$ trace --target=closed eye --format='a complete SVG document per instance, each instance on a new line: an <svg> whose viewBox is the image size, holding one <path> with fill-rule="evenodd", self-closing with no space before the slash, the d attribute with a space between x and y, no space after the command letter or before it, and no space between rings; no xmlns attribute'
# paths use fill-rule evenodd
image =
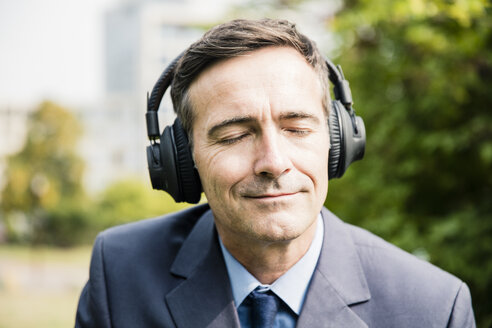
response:
<svg viewBox="0 0 492 328"><path fill-rule="evenodd" d="M284 130L292 134L299 136L303 136L307 135L312 131L308 129L288 128L284 129Z"/></svg>
<svg viewBox="0 0 492 328"><path fill-rule="evenodd" d="M222 138L219 140L218 141L219 144L226 145L230 145L238 142L243 139L249 135L248 133L244 133L237 136L231 137Z"/></svg>

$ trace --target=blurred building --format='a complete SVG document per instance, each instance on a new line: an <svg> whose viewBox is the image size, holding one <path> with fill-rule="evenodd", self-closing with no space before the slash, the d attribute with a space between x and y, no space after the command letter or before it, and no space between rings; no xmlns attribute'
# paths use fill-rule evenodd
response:
<svg viewBox="0 0 492 328"><path fill-rule="evenodd" d="M27 126L27 121L31 110L26 107L19 106L11 107L9 104L4 106L0 106L0 191L4 186L5 181L2 177L6 165L5 161L8 155L15 153L21 149L25 140Z"/></svg>
<svg viewBox="0 0 492 328"><path fill-rule="evenodd" d="M102 104L96 108L82 111L81 115L86 127L84 140L81 147L83 155L87 162L87 186L92 190L99 190L114 180L131 176L141 177L148 180L145 148L148 144L145 124L146 94L151 91L154 84L168 63L202 35L205 28L220 21L227 9L223 1L206 2L194 0L182 1L173 0L147 1L130 0L122 2L107 12L104 18L105 51L104 56L105 82L105 96ZM170 100L168 94L159 112L162 127L171 123L174 117Z"/></svg>
<svg viewBox="0 0 492 328"><path fill-rule="evenodd" d="M23 107L14 107L6 106L4 107L0 107L0 158L4 158L8 155L20 150L24 143L26 132L26 125L30 111L30 109Z"/></svg>

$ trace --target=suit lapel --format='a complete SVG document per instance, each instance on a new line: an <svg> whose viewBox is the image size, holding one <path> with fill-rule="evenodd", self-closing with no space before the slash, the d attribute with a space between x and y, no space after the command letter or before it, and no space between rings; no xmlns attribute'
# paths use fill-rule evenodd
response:
<svg viewBox="0 0 492 328"><path fill-rule="evenodd" d="M370 300L370 294L361 264L350 234L345 225L324 207L322 213L325 231L323 245L317 267L315 271L296 327L368 327L350 308L349 306Z"/></svg>
<svg viewBox="0 0 492 328"><path fill-rule="evenodd" d="M177 327L239 327L239 321L234 303L228 275L217 238L211 211L208 211L198 222L181 248L171 269L172 273L185 278L183 282L166 296L168 307Z"/></svg>

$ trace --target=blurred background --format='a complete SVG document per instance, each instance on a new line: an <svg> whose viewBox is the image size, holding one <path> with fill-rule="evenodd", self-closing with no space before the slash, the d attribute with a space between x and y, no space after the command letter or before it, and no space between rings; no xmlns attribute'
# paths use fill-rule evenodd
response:
<svg viewBox="0 0 492 328"><path fill-rule="evenodd" d="M492 79L492 9L488 0L186 0L0 0L0 327L73 327L78 296L87 278L91 245L97 232L114 225L171 212L187 205L174 203L165 193L152 191L146 168L145 148L147 143L144 118L146 95L168 63L211 26L235 18L285 18L296 22L300 30L316 41L323 53L342 66L352 88L357 113L365 119L368 138L365 159L354 164L341 180L331 181L326 205L344 220L364 227L423 259L432 262L467 282L471 290L478 327L492 327ZM173 121L171 102L166 98L160 109L161 127Z"/></svg>

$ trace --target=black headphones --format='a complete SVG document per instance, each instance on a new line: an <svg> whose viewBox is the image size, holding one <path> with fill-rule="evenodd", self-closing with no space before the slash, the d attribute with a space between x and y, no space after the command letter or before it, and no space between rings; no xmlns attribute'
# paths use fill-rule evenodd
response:
<svg viewBox="0 0 492 328"><path fill-rule="evenodd" d="M148 167L153 188L166 191L178 202L198 203L201 197L202 188L198 172L194 164L186 133L179 119L175 120L172 126L166 126L161 136L160 133L157 112L165 92L172 82L177 64L182 55L180 55L170 63L159 78L152 91L150 98L148 98L146 115L147 131L151 145L147 147L147 153ZM325 58L329 74L329 79L334 86L334 99L332 103L329 120L330 145L328 169L329 179L341 177L352 162L362 159L364 155L366 135L363 120L355 114L350 87L348 82L344 77L340 65L336 66L329 60ZM155 140L160 139L160 144Z"/></svg>

